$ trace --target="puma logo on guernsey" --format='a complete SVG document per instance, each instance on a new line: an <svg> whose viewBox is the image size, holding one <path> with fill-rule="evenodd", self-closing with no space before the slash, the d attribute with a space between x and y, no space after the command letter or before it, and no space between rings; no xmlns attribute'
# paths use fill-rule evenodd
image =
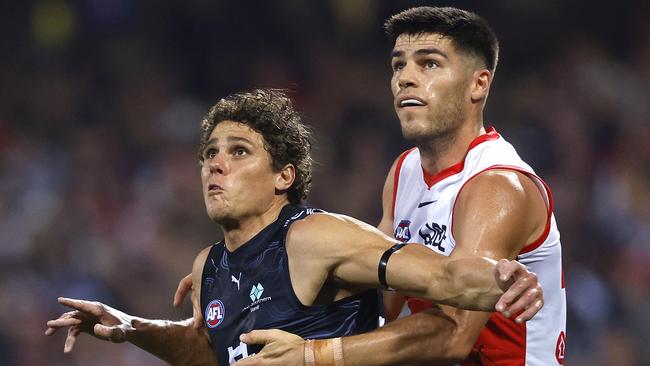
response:
<svg viewBox="0 0 650 366"><path fill-rule="evenodd" d="M231 275L231 281L237 284L238 291L240 288L240 281L241 277L241 273L240 271L239 278L234 277L234 275Z"/></svg>
<svg viewBox="0 0 650 366"><path fill-rule="evenodd" d="M424 240L424 245L431 247L436 247L440 252L445 252L445 249L442 245L443 240L446 238L446 225L441 226L435 222L430 224L426 223L425 228L421 228L418 233L420 237Z"/></svg>

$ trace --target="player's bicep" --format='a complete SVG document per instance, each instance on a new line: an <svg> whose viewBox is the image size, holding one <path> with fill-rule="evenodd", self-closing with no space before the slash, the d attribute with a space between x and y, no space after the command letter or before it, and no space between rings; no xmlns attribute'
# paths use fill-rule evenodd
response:
<svg viewBox="0 0 650 366"><path fill-rule="evenodd" d="M546 214L541 195L530 179L524 177L519 173L508 171L488 171L475 178L466 185L460 193L457 199L453 214L452 232L456 241L456 246L451 257L472 256L485 256L496 260L502 258L514 259L531 238L540 234L545 223Z"/></svg>

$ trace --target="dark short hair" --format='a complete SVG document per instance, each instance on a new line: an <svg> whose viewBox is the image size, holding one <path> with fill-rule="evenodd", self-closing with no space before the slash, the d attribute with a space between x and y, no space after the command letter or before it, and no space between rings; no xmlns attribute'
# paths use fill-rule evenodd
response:
<svg viewBox="0 0 650 366"><path fill-rule="evenodd" d="M289 163L294 165L296 173L295 179L287 194L291 204L301 204L307 197L312 180L312 159L310 154L312 143L311 133L306 126L302 123L300 115L296 112L289 97L282 90L274 89L257 89L247 92L235 93L219 100L210 110L204 118L201 125L202 133L199 149L199 159L203 162L203 151L212 132L219 123L228 120L245 124L255 131L261 134L264 140L264 146L271 156L273 170L278 171Z"/></svg>
<svg viewBox="0 0 650 366"><path fill-rule="evenodd" d="M403 11L390 17L384 24L386 32L393 43L402 34L438 33L445 37L450 38L457 49L473 54L481 58L489 70L494 72L498 61L499 44L496 35L487 22L475 13L452 7L415 7Z"/></svg>

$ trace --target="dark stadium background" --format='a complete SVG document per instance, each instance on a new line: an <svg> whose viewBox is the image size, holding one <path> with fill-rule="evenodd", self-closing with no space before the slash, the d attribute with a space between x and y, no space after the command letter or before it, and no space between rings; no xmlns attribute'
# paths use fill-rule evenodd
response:
<svg viewBox="0 0 650 366"><path fill-rule="evenodd" d="M408 146L401 139L389 92L388 44L380 28L384 19L396 11L425 2L354 0L306 1L218 1L44 0L40 1L2 1L0 13L0 365L162 365L160 361L129 345L113 345L82 336L71 356L62 354L65 332L45 338L45 321L65 310L56 303L57 295L96 299L141 316L179 319L190 315L190 308L173 309L170 302L178 280L190 270L192 258L201 248L219 239L219 230L206 217L201 196L196 150L200 119L212 103L225 94L255 87L287 87L319 140L314 152L318 162L310 204L376 223L380 216L380 190L392 160ZM501 40L501 58L485 119L507 137L552 187L562 238L569 307L567 365L644 365L650 356L650 125L648 117L650 102L650 7L647 2L615 1L505 0L432 3L455 5L479 12L492 24Z"/></svg>

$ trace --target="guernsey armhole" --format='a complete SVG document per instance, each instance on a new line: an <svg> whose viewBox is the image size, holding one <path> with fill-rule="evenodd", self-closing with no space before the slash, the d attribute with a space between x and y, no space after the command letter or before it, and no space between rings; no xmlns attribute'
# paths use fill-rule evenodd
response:
<svg viewBox="0 0 650 366"><path fill-rule="evenodd" d="M537 239L526 245L522 249L519 253L519 255L533 251L543 244L548 237L550 232L552 212L553 212L553 198L549 187L542 179L533 173L526 170L520 167L508 165L493 165L478 172L465 181L459 190L453 205L452 214L451 234L453 238L454 218L454 212L457 198L460 194L468 182L472 181L476 177L485 172L491 170L508 170L518 172L530 178L535 183L543 198L547 209L547 215L545 227L543 231Z"/></svg>

